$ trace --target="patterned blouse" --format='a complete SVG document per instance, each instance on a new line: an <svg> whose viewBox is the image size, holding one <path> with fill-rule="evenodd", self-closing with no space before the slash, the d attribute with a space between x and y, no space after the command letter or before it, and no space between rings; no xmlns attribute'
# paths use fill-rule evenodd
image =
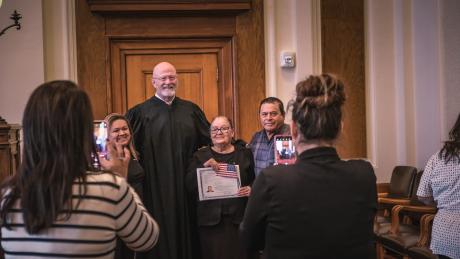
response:
<svg viewBox="0 0 460 259"><path fill-rule="evenodd" d="M446 164L444 160L439 157L439 151L431 157L426 166L416 195L423 197L432 197L437 204L438 211L434 219L432 231L432 238L430 247L434 254L438 254L459 259L460 257L460 161L454 158Z"/></svg>

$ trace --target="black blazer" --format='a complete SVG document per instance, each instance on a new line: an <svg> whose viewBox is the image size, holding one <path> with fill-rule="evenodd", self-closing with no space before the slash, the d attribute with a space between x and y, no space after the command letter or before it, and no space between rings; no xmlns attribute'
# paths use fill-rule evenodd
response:
<svg viewBox="0 0 460 259"><path fill-rule="evenodd" d="M239 224L242 220L247 202L247 197L213 200L203 201L199 201L198 196L198 187L196 173L196 169L204 167L203 164L208 160L213 157L213 153L210 147L205 147L195 152L187 170L186 181L186 186L188 190L192 195L196 201L196 213L198 226L210 226L218 224L221 220L222 215L225 214L231 217L234 224ZM251 186L255 177L253 156L251 150L239 145L235 145L233 161L220 161L214 157L215 158L217 162L229 162L239 165L240 170L241 186Z"/></svg>
<svg viewBox="0 0 460 259"><path fill-rule="evenodd" d="M371 163L361 160L342 161L332 147L320 147L304 151L294 165L282 165L270 167L263 170L254 183L243 221L240 226L241 236L245 246L251 249L264 249L264 254L266 259L279 258L301 259L310 258L371 258L373 246L373 221L377 206L376 179Z"/></svg>

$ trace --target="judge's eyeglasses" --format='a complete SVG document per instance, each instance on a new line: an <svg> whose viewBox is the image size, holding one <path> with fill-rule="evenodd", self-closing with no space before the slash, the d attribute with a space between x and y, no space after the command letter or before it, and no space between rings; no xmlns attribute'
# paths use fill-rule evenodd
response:
<svg viewBox="0 0 460 259"><path fill-rule="evenodd" d="M219 130L222 133L228 133L228 132L230 129L230 127L222 127L220 128L211 128L211 133L214 134L218 134Z"/></svg>
<svg viewBox="0 0 460 259"><path fill-rule="evenodd" d="M170 80L168 81L173 81L177 79L177 75L165 75L167 76L155 77L154 78L163 82L167 80L168 79Z"/></svg>

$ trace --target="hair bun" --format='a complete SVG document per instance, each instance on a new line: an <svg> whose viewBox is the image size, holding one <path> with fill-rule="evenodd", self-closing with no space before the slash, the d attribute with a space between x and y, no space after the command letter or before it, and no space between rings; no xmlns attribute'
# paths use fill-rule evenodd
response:
<svg viewBox="0 0 460 259"><path fill-rule="evenodd" d="M305 105L311 108L317 108L319 109L331 106L340 106L345 102L344 86L342 82L335 77L331 75L327 74L322 74L324 75L316 76L313 75L307 78L307 80L300 82L296 87L296 95L297 93L296 101L301 107Z"/></svg>

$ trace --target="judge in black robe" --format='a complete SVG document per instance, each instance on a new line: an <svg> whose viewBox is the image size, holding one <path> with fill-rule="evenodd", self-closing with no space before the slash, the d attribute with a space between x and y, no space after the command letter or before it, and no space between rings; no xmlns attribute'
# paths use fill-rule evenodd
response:
<svg viewBox="0 0 460 259"><path fill-rule="evenodd" d="M175 90L177 78L175 69L171 64L164 62L156 66L153 74L154 78L153 83L157 91L155 96L129 110L126 115L133 129L135 145L140 153L140 162L145 171L144 188L144 203L147 209L157 221L160 227L160 235L158 243L151 251L141 254L139 258L172 259L184 259L193 258L194 251L192 247L192 240L196 242L193 231L194 212L189 211L189 200L185 187L185 176L187 165L194 152L200 147L210 143L209 132L209 124L203 112L196 104L179 98L175 96ZM172 92L172 98L167 95Z"/></svg>

